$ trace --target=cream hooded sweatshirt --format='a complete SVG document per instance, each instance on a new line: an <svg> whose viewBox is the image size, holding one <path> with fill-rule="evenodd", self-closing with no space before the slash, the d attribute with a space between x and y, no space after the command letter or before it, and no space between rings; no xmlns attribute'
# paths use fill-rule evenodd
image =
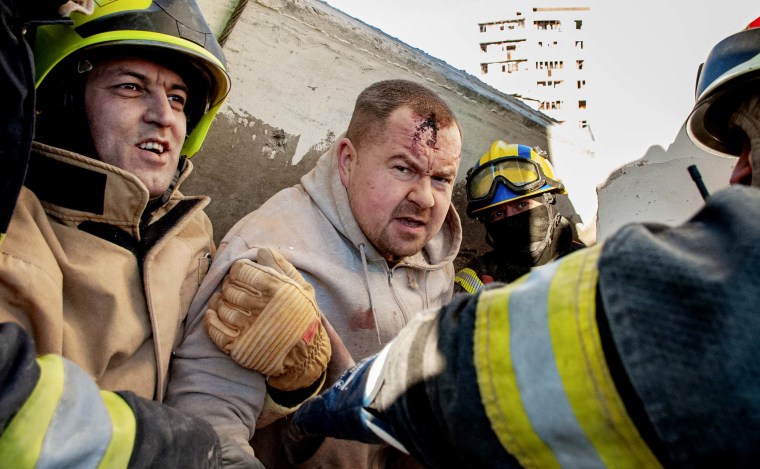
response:
<svg viewBox="0 0 760 469"><path fill-rule="evenodd" d="M223 279L234 261L245 258L255 260L258 247L277 248L314 287L318 305L345 345L334 344L327 385L353 363L379 351L416 313L445 304L452 296L454 274L453 261L458 251L462 236L460 220L452 205L441 229L419 253L402 259L391 268L364 235L353 216L345 189L338 175L337 145L333 145L319 160L314 169L301 178L301 184L282 190L236 224L222 241L210 270L199 290L190 309L185 340L175 353L168 402L185 411L206 418L221 432L241 442L252 438L256 418L264 402L265 392L264 378L259 374L239 367L217 349L207 336L203 321L209 297L220 288Z"/></svg>

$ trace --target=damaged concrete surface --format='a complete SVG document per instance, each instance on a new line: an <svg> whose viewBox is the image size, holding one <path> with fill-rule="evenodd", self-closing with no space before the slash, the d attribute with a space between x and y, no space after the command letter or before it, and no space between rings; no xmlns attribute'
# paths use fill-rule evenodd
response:
<svg viewBox="0 0 760 469"><path fill-rule="evenodd" d="M692 145L683 127L666 152L662 147L654 146L641 158L614 171L598 189L599 211L597 230L597 237L600 242L607 238L623 225L632 222L649 222L662 223L673 226L684 222L703 206L704 202L695 183L691 178L687 169L691 165L696 165L709 192L713 193L728 185L728 180L736 159L716 156L705 152Z"/></svg>

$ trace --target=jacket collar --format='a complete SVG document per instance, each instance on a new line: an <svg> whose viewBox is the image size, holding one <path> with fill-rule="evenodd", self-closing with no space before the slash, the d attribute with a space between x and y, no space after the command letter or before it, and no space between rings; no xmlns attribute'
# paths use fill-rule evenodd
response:
<svg viewBox="0 0 760 469"><path fill-rule="evenodd" d="M34 142L27 176L25 184L40 200L48 213L66 222L78 224L87 220L121 227L130 233L134 238L139 239L139 227L141 218L150 199L148 190L136 176L115 166L62 149ZM180 196L177 189L192 170L192 164L188 161L175 187L172 197Z"/></svg>

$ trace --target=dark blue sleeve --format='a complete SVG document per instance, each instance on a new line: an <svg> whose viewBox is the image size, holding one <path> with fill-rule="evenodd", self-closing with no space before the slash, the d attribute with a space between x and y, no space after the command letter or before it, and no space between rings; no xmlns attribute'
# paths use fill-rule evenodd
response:
<svg viewBox="0 0 760 469"><path fill-rule="evenodd" d="M637 427L651 430L651 438L661 449L660 455L680 467L741 467L754 465L760 455L760 340L760 222L760 190L736 186L714 194L703 209L680 227L635 224L624 227L606 242L599 263L599 295L604 311L611 347L606 347L606 352L615 351L621 372L616 379L630 413L639 419Z"/></svg>

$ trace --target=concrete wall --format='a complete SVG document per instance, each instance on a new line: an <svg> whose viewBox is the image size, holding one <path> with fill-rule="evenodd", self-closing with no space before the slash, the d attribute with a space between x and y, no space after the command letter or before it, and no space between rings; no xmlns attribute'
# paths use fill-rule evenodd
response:
<svg viewBox="0 0 760 469"><path fill-rule="evenodd" d="M737 159L716 156L705 152L693 145L689 139L683 127L677 135L675 140L666 151L661 146L654 146L640 159L614 171L598 188L598 203L599 207L597 231L597 237L600 241L610 236L621 226L630 222L655 222L676 225L686 220L703 206L704 202L687 169L691 165L696 165L709 192L712 193L728 185L728 179Z"/></svg>
<svg viewBox="0 0 760 469"><path fill-rule="evenodd" d="M217 241L239 219L282 188L295 184L332 142L346 129L358 92L376 81L393 78L404 78L422 83L437 92L452 108L460 119L464 134L463 159L454 196L455 206L464 215L464 178L466 171L496 138L548 149L554 161L593 157L588 149L555 130L552 120L474 78L316 0L259 0L249 2L224 47L233 84L232 92L213 125L202 149L193 160L197 171L184 188L184 192L209 194L212 199L208 212L214 224ZM220 33L238 2L227 0L200 0L199 4L215 32ZM482 226L462 216L466 233L461 256L468 257L484 247ZM585 188L594 206L585 211L591 215L595 209L594 185Z"/></svg>

